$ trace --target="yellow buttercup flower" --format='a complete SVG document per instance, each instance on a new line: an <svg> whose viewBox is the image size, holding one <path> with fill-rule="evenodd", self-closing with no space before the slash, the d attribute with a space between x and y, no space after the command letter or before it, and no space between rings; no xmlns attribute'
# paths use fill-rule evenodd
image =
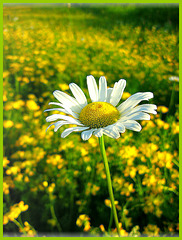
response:
<svg viewBox="0 0 182 240"><path fill-rule="evenodd" d="M167 113L169 109L167 107L163 106L158 106L157 109L158 112Z"/></svg>
<svg viewBox="0 0 182 240"><path fill-rule="evenodd" d="M34 110L35 111L40 109L40 105L39 107L36 102L33 100L27 100L26 105L29 110Z"/></svg>
<svg viewBox="0 0 182 240"><path fill-rule="evenodd" d="M9 120L5 120L3 123L3 127L6 128L10 128L14 125L13 121Z"/></svg>

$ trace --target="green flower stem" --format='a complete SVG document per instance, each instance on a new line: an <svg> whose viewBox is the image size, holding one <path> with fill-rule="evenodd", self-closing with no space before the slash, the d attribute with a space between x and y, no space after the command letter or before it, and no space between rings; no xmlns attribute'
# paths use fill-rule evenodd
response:
<svg viewBox="0 0 182 240"><path fill-rule="evenodd" d="M53 203L52 199L52 195L53 194L49 193L50 203L50 208L51 214L56 223L57 228L59 232L62 232L62 229L60 225L56 216Z"/></svg>
<svg viewBox="0 0 182 240"><path fill-rule="evenodd" d="M118 220L116 209L114 201L114 197L113 192L111 178L110 173L109 166L105 150L104 140L104 136L102 135L99 139L100 149L104 162L106 173L107 181L108 185L108 189L111 202L112 209L115 222L116 226L119 236L121 235L120 232L120 230Z"/></svg>
<svg viewBox="0 0 182 240"><path fill-rule="evenodd" d="M27 235L27 232L25 231L23 226L15 219L13 221L19 228L20 229L21 229L24 234Z"/></svg>

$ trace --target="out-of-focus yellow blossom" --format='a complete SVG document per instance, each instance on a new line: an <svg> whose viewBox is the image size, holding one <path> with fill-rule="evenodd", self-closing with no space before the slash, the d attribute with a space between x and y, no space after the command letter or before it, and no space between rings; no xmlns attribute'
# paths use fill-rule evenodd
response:
<svg viewBox="0 0 182 240"><path fill-rule="evenodd" d="M24 233L24 232L28 233L26 235L26 237L34 237L36 234L36 232L34 228L26 221L24 223L24 227L22 230L20 227L19 231Z"/></svg>
<svg viewBox="0 0 182 240"><path fill-rule="evenodd" d="M22 100L16 100L18 101L14 101L12 106L13 106L14 109L18 109L23 108L21 107L25 105L25 102Z"/></svg>
<svg viewBox="0 0 182 240"><path fill-rule="evenodd" d="M158 118L156 121L158 127L161 128L168 129L169 128L169 124L164 122L164 121Z"/></svg>
<svg viewBox="0 0 182 240"><path fill-rule="evenodd" d="M36 96L33 94L29 94L28 97L29 99L34 100L36 99Z"/></svg>
<svg viewBox="0 0 182 240"><path fill-rule="evenodd" d="M143 131L147 131L147 130L152 128L156 126L154 122L150 120L148 121L143 120L142 122L141 120L141 125L144 126Z"/></svg>
<svg viewBox="0 0 182 240"><path fill-rule="evenodd" d="M51 193L54 191L55 187L55 183L51 183L51 184L48 188L48 192Z"/></svg>
<svg viewBox="0 0 182 240"><path fill-rule="evenodd" d="M84 231L86 231L86 232L90 230L91 228L90 221L89 223L90 217L89 219L88 215L84 214L81 214L76 221L76 225L80 227L83 226L84 226Z"/></svg>
<svg viewBox="0 0 182 240"><path fill-rule="evenodd" d="M24 115L23 118L24 121L29 121L30 120L30 116L28 115Z"/></svg>
<svg viewBox="0 0 182 240"><path fill-rule="evenodd" d="M7 101L7 91L3 91L3 102Z"/></svg>
<svg viewBox="0 0 182 240"><path fill-rule="evenodd" d="M58 85L62 91L68 90L69 89L69 85L62 83L64 84L60 84Z"/></svg>
<svg viewBox="0 0 182 240"><path fill-rule="evenodd" d="M122 236L123 236L127 237L128 235L128 234L124 228L123 230L122 223L119 222L120 234ZM117 233L117 228L116 228L112 230L113 233Z"/></svg>
<svg viewBox="0 0 182 240"><path fill-rule="evenodd" d="M153 156L152 161L154 163L158 163L156 164L160 167L165 167L169 169L171 169L173 166L174 165L172 161L173 157L173 155L166 151L162 152L159 151Z"/></svg>
<svg viewBox="0 0 182 240"><path fill-rule="evenodd" d="M86 172L91 172L92 169L91 166L87 166L86 168Z"/></svg>
<svg viewBox="0 0 182 240"><path fill-rule="evenodd" d="M128 196L126 197L130 196L131 193L135 192L135 189L133 187L133 183L125 182L123 187L121 189L121 193L119 194L123 195Z"/></svg>
<svg viewBox="0 0 182 240"><path fill-rule="evenodd" d="M18 151L14 153L11 155L11 158L15 158L16 159L20 158L24 158L25 154L25 152L23 151Z"/></svg>
<svg viewBox="0 0 182 240"><path fill-rule="evenodd" d="M163 106L158 106L157 109L158 112L167 113L169 109L167 107Z"/></svg>
<svg viewBox="0 0 182 240"><path fill-rule="evenodd" d="M14 205L10 207L10 211L4 215L3 224L7 224L10 221L14 221L14 219L18 218L18 217L21 213L22 212L27 211L29 206L24 204L24 202L22 201L18 202L20 203L14 204Z"/></svg>
<svg viewBox="0 0 182 240"><path fill-rule="evenodd" d="M18 167L20 166L13 166L9 167L6 171L6 174L9 175L15 175L21 171L22 170Z"/></svg>
<svg viewBox="0 0 182 240"><path fill-rule="evenodd" d="M131 96L132 95L128 92L123 92L122 99L123 100L125 100Z"/></svg>
<svg viewBox="0 0 182 240"><path fill-rule="evenodd" d="M135 146L129 147L131 146L125 146L119 151L118 155L121 156L122 159L127 159L127 163L129 166L133 164L134 159L138 156L138 150Z"/></svg>
<svg viewBox="0 0 182 240"><path fill-rule="evenodd" d="M98 143L96 139L97 138L91 137L93 138L89 138L88 142L92 147L96 147L98 144Z"/></svg>
<svg viewBox="0 0 182 240"><path fill-rule="evenodd" d="M89 154L88 150L87 150L83 147L80 148L81 154L82 158L83 157Z"/></svg>
<svg viewBox="0 0 182 240"><path fill-rule="evenodd" d="M144 226L144 230L143 233L148 235L148 237L155 237L159 236L160 228L159 229L156 225L148 224L145 228Z"/></svg>
<svg viewBox="0 0 182 240"><path fill-rule="evenodd" d="M124 176L127 177L129 176L133 179L135 177L137 170L137 168L131 166L127 166L124 171Z"/></svg>
<svg viewBox="0 0 182 240"><path fill-rule="evenodd" d="M16 123L15 126L16 129L21 129L23 126L24 125L20 123Z"/></svg>
<svg viewBox="0 0 182 240"><path fill-rule="evenodd" d="M27 135L21 135L23 136L19 136L21 137L17 140L15 145L17 146L21 146L26 147L28 145L34 145L32 146L36 145L36 141L37 142L35 138L31 137L30 137Z"/></svg>
<svg viewBox="0 0 182 240"><path fill-rule="evenodd" d="M91 71L91 73L90 74L94 76L104 76L102 75L106 76L103 71Z"/></svg>
<svg viewBox="0 0 182 240"><path fill-rule="evenodd" d="M9 163L10 161L6 158L8 157L3 157L3 168L7 167L7 166Z"/></svg>
<svg viewBox="0 0 182 240"><path fill-rule="evenodd" d="M88 156L86 156L83 158L84 162L89 162L90 161L90 157Z"/></svg>
<svg viewBox="0 0 182 240"><path fill-rule="evenodd" d="M141 152L143 156L145 156L149 158L155 154L158 149L158 146L156 144L152 143L146 144L148 143L146 143L142 144L139 148L140 153Z"/></svg>
<svg viewBox="0 0 182 240"><path fill-rule="evenodd" d="M30 110L34 110L35 111L40 109L40 105L39 107L36 102L33 100L27 100L26 103L27 108Z"/></svg>
<svg viewBox="0 0 182 240"><path fill-rule="evenodd" d="M59 146L59 151L65 150L69 148L73 148L74 146L74 145L73 141L68 141L63 143L62 143L60 147Z"/></svg>
<svg viewBox="0 0 182 240"><path fill-rule="evenodd" d="M87 185L85 192L85 193L87 196L91 194L94 195L96 195L97 191L101 190L100 189L100 187L96 185L91 183L92 182L88 182Z"/></svg>
<svg viewBox="0 0 182 240"><path fill-rule="evenodd" d="M107 207L111 208L111 201L109 199L105 199L104 202ZM121 205L120 207L118 203L120 203L118 201L114 201L114 203L117 209L120 210L121 210Z"/></svg>
<svg viewBox="0 0 182 240"><path fill-rule="evenodd" d="M104 225L102 223L99 227L103 233L104 232L106 231Z"/></svg>
<svg viewBox="0 0 182 240"><path fill-rule="evenodd" d="M3 182L3 193L7 195L8 193L9 195L9 184L8 186L7 182Z"/></svg>
<svg viewBox="0 0 182 240"><path fill-rule="evenodd" d="M63 166L63 161L62 157L58 154L54 154L56 155L48 156L46 161L48 164L52 164L54 166L58 166L59 165Z"/></svg>
<svg viewBox="0 0 182 240"><path fill-rule="evenodd" d="M14 125L13 121L9 120L5 120L3 123L3 127L6 128L10 128Z"/></svg>
<svg viewBox="0 0 182 240"><path fill-rule="evenodd" d="M102 179L106 179L105 168L103 163L101 162L102 163L97 163L96 167L97 171L97 174L101 176Z"/></svg>
<svg viewBox="0 0 182 240"><path fill-rule="evenodd" d="M138 165L137 167L139 175L140 174L148 173L149 171L148 167L144 165Z"/></svg>
<svg viewBox="0 0 182 240"><path fill-rule="evenodd" d="M44 187L47 187L48 186L48 182L46 181L45 181L42 183Z"/></svg>
<svg viewBox="0 0 182 240"><path fill-rule="evenodd" d="M24 178L24 182L27 182L25 183L30 182L30 180L28 176L25 176Z"/></svg>
<svg viewBox="0 0 182 240"><path fill-rule="evenodd" d="M9 76L10 73L8 71L4 71L6 72L3 72L3 79Z"/></svg>
<svg viewBox="0 0 182 240"><path fill-rule="evenodd" d="M172 124L172 130L173 134L179 134L179 122L175 123L174 121Z"/></svg>
<svg viewBox="0 0 182 240"><path fill-rule="evenodd" d="M34 117L38 117L43 113L41 111L38 111L34 112Z"/></svg>

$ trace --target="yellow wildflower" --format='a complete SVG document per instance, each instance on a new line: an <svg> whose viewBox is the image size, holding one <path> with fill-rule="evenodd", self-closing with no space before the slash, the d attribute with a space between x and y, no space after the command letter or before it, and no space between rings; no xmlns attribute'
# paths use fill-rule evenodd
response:
<svg viewBox="0 0 182 240"><path fill-rule="evenodd" d="M3 72L3 79L9 76L9 72L8 71L4 71L6 72Z"/></svg>
<svg viewBox="0 0 182 240"><path fill-rule="evenodd" d="M106 206L111 208L111 201L109 199L105 199L104 202ZM117 205L118 205L119 202L118 201L114 201L114 204Z"/></svg>
<svg viewBox="0 0 182 240"><path fill-rule="evenodd" d="M20 203L14 204L14 205L10 207L10 211L4 215L4 219L3 224L7 224L10 221L14 221L14 219L18 218L18 217L21 213L22 212L26 211L27 210L29 206L28 205L24 205L24 202L22 201L18 202Z"/></svg>
<svg viewBox="0 0 182 240"><path fill-rule="evenodd" d="M67 84L63 84L65 83L61 84L58 85L62 91L68 90L69 89L69 85Z"/></svg>
<svg viewBox="0 0 182 240"><path fill-rule="evenodd" d="M8 157L3 157L3 168L7 167L7 166L10 161L6 158Z"/></svg>
<svg viewBox="0 0 182 240"><path fill-rule="evenodd" d="M9 185L5 182L3 182L3 193L7 195L8 193L9 195Z"/></svg>
<svg viewBox="0 0 182 240"><path fill-rule="evenodd" d="M40 109L40 105L39 107L34 100L27 100L26 105L28 109L33 110L35 111Z"/></svg>
<svg viewBox="0 0 182 240"><path fill-rule="evenodd" d="M148 235L150 237L159 236L160 229L155 225L149 224L145 227L144 228L144 232L143 233Z"/></svg>
<svg viewBox="0 0 182 240"><path fill-rule="evenodd" d="M102 223L99 227L103 233L104 231L105 233L105 228L103 224Z"/></svg>
<svg viewBox="0 0 182 240"><path fill-rule="evenodd" d="M47 187L48 186L48 182L46 181L45 181L42 183L44 187Z"/></svg>
<svg viewBox="0 0 182 240"><path fill-rule="evenodd" d="M25 103L23 100L18 100L14 102L13 103L13 108L15 109L19 109L26 104Z"/></svg>
<svg viewBox="0 0 182 240"><path fill-rule="evenodd" d="M163 106L158 106L157 109L158 112L167 113L169 109L167 107Z"/></svg>
<svg viewBox="0 0 182 240"><path fill-rule="evenodd" d="M125 100L131 96L132 95L128 92L123 92L122 99L123 100Z"/></svg>
<svg viewBox="0 0 182 240"><path fill-rule="evenodd" d="M14 125L13 121L9 120L5 120L3 123L3 127L6 128L10 128Z"/></svg>

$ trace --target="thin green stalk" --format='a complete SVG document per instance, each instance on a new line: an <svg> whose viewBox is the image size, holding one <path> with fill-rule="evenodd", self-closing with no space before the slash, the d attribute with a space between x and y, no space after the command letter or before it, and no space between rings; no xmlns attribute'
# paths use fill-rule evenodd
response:
<svg viewBox="0 0 182 240"><path fill-rule="evenodd" d="M104 140L104 136L102 135L99 139L100 149L104 162L106 172L106 176L108 185L108 189L111 202L112 209L115 222L115 223L119 236L121 236L120 231L118 220L116 209L114 201L114 197L113 192L111 178L110 173L109 166L105 150Z"/></svg>
<svg viewBox="0 0 182 240"><path fill-rule="evenodd" d="M59 223L55 213L54 206L52 201L52 197L49 193L50 203L50 208L51 214L56 223L57 228L59 232L62 232L62 229Z"/></svg>
<svg viewBox="0 0 182 240"><path fill-rule="evenodd" d="M15 219L13 221L19 228L20 229L21 229L24 234L27 235L27 232L25 231L23 226Z"/></svg>

